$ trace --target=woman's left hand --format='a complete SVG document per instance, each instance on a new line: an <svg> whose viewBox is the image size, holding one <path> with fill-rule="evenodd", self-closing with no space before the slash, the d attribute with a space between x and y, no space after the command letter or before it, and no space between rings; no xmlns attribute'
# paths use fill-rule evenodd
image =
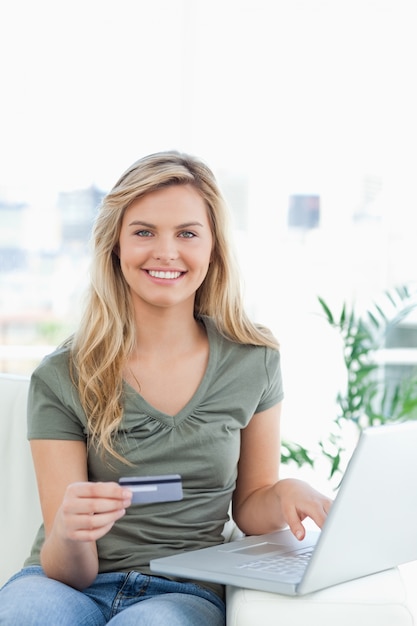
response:
<svg viewBox="0 0 417 626"><path fill-rule="evenodd" d="M307 483L297 479L282 479L274 485L275 494L279 500L279 504L284 520L296 538L302 540L305 535L305 529L302 522L305 518L310 517L321 529L326 519L333 501L316 490Z"/></svg>

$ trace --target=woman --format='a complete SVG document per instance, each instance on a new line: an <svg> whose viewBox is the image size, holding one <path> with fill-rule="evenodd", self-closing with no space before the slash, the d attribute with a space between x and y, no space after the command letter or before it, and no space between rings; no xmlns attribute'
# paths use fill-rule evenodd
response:
<svg viewBox="0 0 417 626"><path fill-rule="evenodd" d="M304 538L303 518L311 517L321 528L331 501L303 482L291 479L279 480L279 425L282 390L278 344L267 330L253 324L243 311L238 278L230 251L226 209L212 172L199 160L173 151L147 156L131 166L105 198L95 223L91 283L83 317L76 333L65 345L44 359L32 376L29 400L29 432L44 521L25 566L0 592L0 624L49 625L166 625L225 624L222 586L150 576L149 559L177 552L220 544L231 501L234 521L246 534L260 534L289 526L297 538ZM181 501L131 505L131 491L117 484L121 476L181 474L184 496Z"/></svg>

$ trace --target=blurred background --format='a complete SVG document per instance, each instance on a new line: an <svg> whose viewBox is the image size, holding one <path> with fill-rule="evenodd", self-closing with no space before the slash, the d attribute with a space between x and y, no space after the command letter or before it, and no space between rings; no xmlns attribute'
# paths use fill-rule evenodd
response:
<svg viewBox="0 0 417 626"><path fill-rule="evenodd" d="M416 203L417 92L415 85L417 50L417 6L415 0L70 0L1 0L0 15L0 371L29 374L39 361L75 328L88 275L90 228L100 200L130 163L150 152L172 148L198 155L212 167L232 210L237 254L243 271L247 310L254 319L269 326L281 342L285 390L284 433L300 441L316 440L334 417L336 396L346 381L340 337L324 319L318 295L335 311L340 311L343 302L365 309L386 290L406 284L414 288L417 280ZM382 366L398 366L405 375L417 364L416 316L412 314L402 322L401 343L393 342Z"/></svg>

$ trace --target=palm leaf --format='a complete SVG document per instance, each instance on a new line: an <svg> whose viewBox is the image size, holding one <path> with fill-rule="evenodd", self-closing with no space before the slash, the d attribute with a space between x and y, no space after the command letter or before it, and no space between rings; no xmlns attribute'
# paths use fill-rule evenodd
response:
<svg viewBox="0 0 417 626"><path fill-rule="evenodd" d="M318 300L324 311L328 320L331 325L334 325L334 319L333 315L330 310L330 309L324 300L320 297L318 297Z"/></svg>

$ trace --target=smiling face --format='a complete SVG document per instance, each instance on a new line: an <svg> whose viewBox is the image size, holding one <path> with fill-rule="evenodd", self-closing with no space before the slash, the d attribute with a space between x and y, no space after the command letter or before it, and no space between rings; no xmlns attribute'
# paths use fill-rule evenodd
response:
<svg viewBox="0 0 417 626"><path fill-rule="evenodd" d="M142 307L164 307L181 306L193 311L195 294L207 274L213 245L213 238L205 202L192 185L174 185L150 193L133 201L126 210L122 222L118 250L122 272L131 292L135 309L138 310Z"/></svg>

